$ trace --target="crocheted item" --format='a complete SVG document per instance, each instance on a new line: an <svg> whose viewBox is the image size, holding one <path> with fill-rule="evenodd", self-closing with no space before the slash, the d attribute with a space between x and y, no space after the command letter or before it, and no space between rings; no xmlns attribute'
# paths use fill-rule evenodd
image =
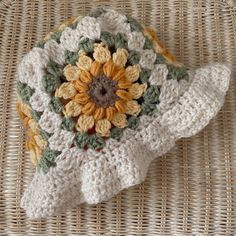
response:
<svg viewBox="0 0 236 236"><path fill-rule="evenodd" d="M135 19L112 10L99 9L84 17L71 18L54 31L50 33L25 56L18 67L18 82L17 87L19 98L17 108L21 119L27 130L28 139L27 145L32 161L37 168L33 179L23 195L21 205L26 211L28 216L33 218L44 217L57 213L82 202L97 203L108 199L123 189L142 182L145 178L148 167L154 158L163 154L173 147L177 139L193 135L200 131L220 109L223 103L225 94L229 86L230 70L228 66L220 64L209 65L196 70L188 70L173 57L160 42L155 32L140 25Z"/></svg>

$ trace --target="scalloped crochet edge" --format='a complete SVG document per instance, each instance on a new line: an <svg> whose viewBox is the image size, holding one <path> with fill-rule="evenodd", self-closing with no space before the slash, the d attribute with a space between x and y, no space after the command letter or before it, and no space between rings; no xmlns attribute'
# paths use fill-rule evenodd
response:
<svg viewBox="0 0 236 236"><path fill-rule="evenodd" d="M75 154L67 150L62 158L57 160L57 166L45 174L38 170L36 172L33 179L22 197L21 204L30 218L40 218L53 215L84 202L91 204L98 203L109 199L122 190L143 182L145 179L149 166L153 159L169 151L174 145L176 140L182 137L188 137L195 134L205 127L221 108L224 102L224 98L229 86L230 76L230 66L218 64L212 64L196 70L191 84L188 89L174 106L163 114L152 118L144 116L141 121L140 128L136 131L126 130L120 142L112 140L108 141L108 147L102 152L97 153L91 150L86 151L79 151ZM105 151L110 149L114 150L109 153ZM97 174L101 177L97 180L96 178Z"/></svg>

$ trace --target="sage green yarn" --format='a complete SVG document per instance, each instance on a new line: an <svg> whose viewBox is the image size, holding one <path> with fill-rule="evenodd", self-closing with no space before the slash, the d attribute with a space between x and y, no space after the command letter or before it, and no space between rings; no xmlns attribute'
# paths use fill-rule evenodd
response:
<svg viewBox="0 0 236 236"><path fill-rule="evenodd" d="M186 68L184 67L177 67L173 65L169 64L167 66L168 70L168 74L167 79L176 79L178 81L182 79L186 79L187 80L189 76Z"/></svg>
<svg viewBox="0 0 236 236"><path fill-rule="evenodd" d="M150 115L148 116L152 115L157 111L156 104L150 103L148 103L144 102L143 104L142 102L141 109L141 114L144 115Z"/></svg>
<svg viewBox="0 0 236 236"><path fill-rule="evenodd" d="M130 24L131 31L138 31L138 32L143 30L143 28L139 22L135 19L132 17L128 15L126 15L128 23Z"/></svg>
<svg viewBox="0 0 236 236"><path fill-rule="evenodd" d="M153 49L153 44L151 40L147 37L145 38L144 49Z"/></svg>
<svg viewBox="0 0 236 236"><path fill-rule="evenodd" d="M112 128L110 134L110 138L118 140L122 137L123 133L123 129L121 128L120 128L114 127L116 128Z"/></svg>
<svg viewBox="0 0 236 236"><path fill-rule="evenodd" d="M133 117L135 116L131 117L128 119L128 128L132 129L136 129L138 127L139 123L139 118L137 117Z"/></svg>
<svg viewBox="0 0 236 236"><path fill-rule="evenodd" d="M75 137L75 143L77 147L81 149L85 147L85 144L86 146L89 142L89 135L85 133L82 133L78 132Z"/></svg>
<svg viewBox="0 0 236 236"><path fill-rule="evenodd" d="M97 18L98 17L102 14L106 12L105 11L103 8L100 8L96 9L97 10L91 12L89 15L91 17Z"/></svg>
<svg viewBox="0 0 236 236"><path fill-rule="evenodd" d="M53 62L55 61L50 61L47 65L47 70L49 74L50 72L50 74L55 76L56 77L61 77L63 74L63 66L58 64L59 63Z"/></svg>
<svg viewBox="0 0 236 236"><path fill-rule="evenodd" d="M110 48L115 46L115 37L109 32L104 31L102 32L101 33L101 39L104 44L108 45L109 48L110 46Z"/></svg>
<svg viewBox="0 0 236 236"><path fill-rule="evenodd" d="M29 103L30 98L33 94L35 90L30 87L26 84L19 81L17 81L17 91L20 96L25 103Z"/></svg>
<svg viewBox="0 0 236 236"><path fill-rule="evenodd" d="M127 48L128 46L128 41L127 36L123 33L117 33L115 37L115 46L116 50L118 48Z"/></svg>
<svg viewBox="0 0 236 236"><path fill-rule="evenodd" d="M140 53L136 51L132 50L129 52L128 58L128 62L133 65L138 64L141 57Z"/></svg>
<svg viewBox="0 0 236 236"><path fill-rule="evenodd" d="M32 109L31 114L33 119L37 122L39 121L42 114L42 112L39 112Z"/></svg>
<svg viewBox="0 0 236 236"><path fill-rule="evenodd" d="M51 102L50 100L49 106L53 112L54 111L55 113L59 113L62 112L63 106L61 101L59 97L52 97Z"/></svg>
<svg viewBox="0 0 236 236"><path fill-rule="evenodd" d="M143 97L145 102L148 103L157 103L159 101L159 97L160 93L158 87L155 85L150 85L150 86L145 92Z"/></svg>
<svg viewBox="0 0 236 236"><path fill-rule="evenodd" d="M43 50L45 43L46 42L42 40L40 41L36 44L36 47L42 48Z"/></svg>
<svg viewBox="0 0 236 236"><path fill-rule="evenodd" d="M62 128L68 131L72 131L74 129L75 125L75 123L73 119L71 118L63 118L61 126Z"/></svg>
<svg viewBox="0 0 236 236"><path fill-rule="evenodd" d="M161 64L165 63L165 58L159 53L157 53L156 56L155 62L153 63L157 64Z"/></svg>
<svg viewBox="0 0 236 236"><path fill-rule="evenodd" d="M140 73L140 77L139 77L142 83L147 83L151 74L151 70L149 69L142 69Z"/></svg>
<svg viewBox="0 0 236 236"><path fill-rule="evenodd" d="M65 53L65 63L68 64L75 65L77 60L78 60L78 53L69 51L70 50L66 50Z"/></svg>
<svg viewBox="0 0 236 236"><path fill-rule="evenodd" d="M93 52L94 48L94 40L92 40L88 38L86 38L82 39L79 43L79 48L86 52L87 53Z"/></svg>
<svg viewBox="0 0 236 236"><path fill-rule="evenodd" d="M45 92L49 93L53 92L60 86L61 82L59 77L55 77L54 75L48 74L44 76L43 76L42 80L42 84L45 91Z"/></svg>
<svg viewBox="0 0 236 236"><path fill-rule="evenodd" d="M51 166L56 166L56 162L55 161L56 157L60 154L60 152L52 150L48 148L46 149L45 149L43 153L40 161L39 166L43 171L45 173L47 173L49 170Z"/></svg>
<svg viewBox="0 0 236 236"><path fill-rule="evenodd" d="M41 129L40 132L40 134L45 141L48 141L49 137L50 139L51 134L47 133L45 130Z"/></svg>
<svg viewBox="0 0 236 236"><path fill-rule="evenodd" d="M60 38L62 33L63 32L60 31L56 32L51 35L51 39L55 40L57 43L60 43Z"/></svg>
<svg viewBox="0 0 236 236"><path fill-rule="evenodd" d="M94 135L89 135L89 140L88 147L94 149L94 150L102 148L105 146L105 142L103 138L98 134L92 134Z"/></svg>

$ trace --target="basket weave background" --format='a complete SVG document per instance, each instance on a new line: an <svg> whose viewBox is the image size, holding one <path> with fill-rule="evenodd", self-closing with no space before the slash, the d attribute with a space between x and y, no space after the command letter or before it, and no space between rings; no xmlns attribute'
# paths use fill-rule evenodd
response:
<svg viewBox="0 0 236 236"><path fill-rule="evenodd" d="M113 1L49 1L44 0L40 1L4 1L0 2L0 137L0 235L236 235L236 83L235 79L236 59L236 12L235 1L203 0L157 0L141 1L136 0L124 1L119 0ZM143 184L124 191L109 201L95 206L83 205L61 215L41 220L29 220L19 205L23 190L31 179L34 171L28 155L25 151L25 136L16 112L16 88L15 72L17 63L30 48L49 31L70 16L82 15L102 4L104 6L112 6L117 9L132 15L145 25L155 28L159 33L161 39L176 57L192 69L210 62L228 62L233 64L233 70L231 86L226 98L225 104L220 112L202 132L192 138L180 140L174 149L166 155L155 160L150 167L147 179Z"/></svg>

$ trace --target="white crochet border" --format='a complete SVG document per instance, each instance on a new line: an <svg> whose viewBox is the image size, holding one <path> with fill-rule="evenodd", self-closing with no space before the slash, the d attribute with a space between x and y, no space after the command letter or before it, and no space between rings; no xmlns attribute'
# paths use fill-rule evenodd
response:
<svg viewBox="0 0 236 236"><path fill-rule="evenodd" d="M230 78L230 67L225 65L217 64L204 67L192 72L192 82L188 89L170 109L161 114L151 117L145 116L141 118L141 123L137 131L133 131L129 129L125 130L123 137L119 142L114 140L109 140L102 152L97 152L92 150L84 151L76 149L65 150L57 159L57 167L51 168L47 174L42 173L38 168L32 181L26 190L22 198L21 205L26 211L27 215L32 218L37 218L46 217L55 214L80 203L85 202L92 204L98 203L109 199L120 191L131 186L141 183L145 179L148 168L153 159L165 153L173 147L177 139L194 135L207 125L223 105L225 93L228 90Z"/></svg>

